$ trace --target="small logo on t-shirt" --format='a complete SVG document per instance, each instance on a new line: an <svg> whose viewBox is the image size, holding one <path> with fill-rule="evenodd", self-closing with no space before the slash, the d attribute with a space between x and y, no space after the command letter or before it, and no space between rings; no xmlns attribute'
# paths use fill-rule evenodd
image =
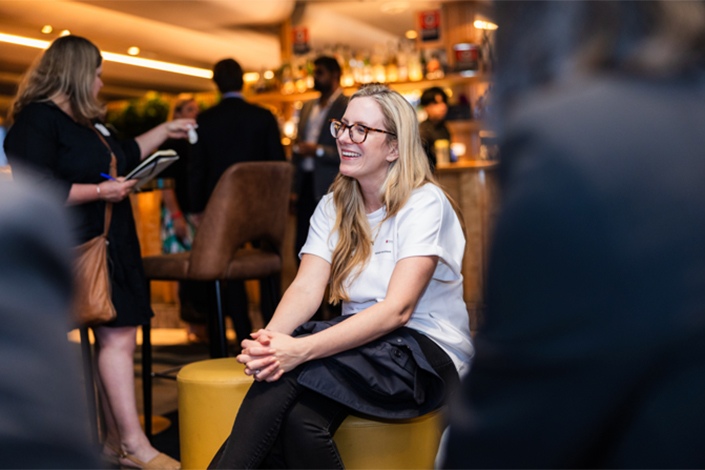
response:
<svg viewBox="0 0 705 470"><path fill-rule="evenodd" d="M393 240L389 239L385 240L385 243L393 243Z"/></svg>

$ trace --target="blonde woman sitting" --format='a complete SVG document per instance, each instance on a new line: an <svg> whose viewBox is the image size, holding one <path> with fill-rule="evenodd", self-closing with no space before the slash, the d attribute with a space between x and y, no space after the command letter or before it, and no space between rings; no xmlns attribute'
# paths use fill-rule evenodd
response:
<svg viewBox="0 0 705 470"><path fill-rule="evenodd" d="M307 241L301 251L301 267L267 327L241 343L244 349L238 359L255 380L241 406L231 434L213 459L210 468L345 468L331 436L349 413L358 412L383 418L402 419L424 415L441 405L458 383L459 375L466 371L473 352L466 307L463 300L461 267L465 244L462 226L452 202L435 182L421 144L415 110L401 95L379 84L360 89L353 96L341 121L332 121L330 129L337 140L341 169L330 193L321 200L313 216ZM329 282L331 302L343 302L342 316L330 322L307 322L320 305Z"/></svg>

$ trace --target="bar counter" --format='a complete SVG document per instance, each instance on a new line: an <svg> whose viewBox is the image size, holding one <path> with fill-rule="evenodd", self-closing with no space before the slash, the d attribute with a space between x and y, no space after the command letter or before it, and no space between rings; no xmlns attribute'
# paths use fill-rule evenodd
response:
<svg viewBox="0 0 705 470"><path fill-rule="evenodd" d="M498 165L497 161L466 160L448 164L438 164L435 174L441 186L457 203L464 217L465 225L466 246L462 269L464 280L464 298L468 308L471 329L475 330L482 316L484 305L483 295L486 278L490 235L494 222L498 204L498 184L496 172Z"/></svg>

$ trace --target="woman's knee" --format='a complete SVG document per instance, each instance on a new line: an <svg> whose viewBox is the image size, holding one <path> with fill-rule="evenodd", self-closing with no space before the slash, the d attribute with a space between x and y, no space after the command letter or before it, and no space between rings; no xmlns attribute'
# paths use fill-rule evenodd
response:
<svg viewBox="0 0 705 470"><path fill-rule="evenodd" d="M309 391L304 393L302 397L291 407L284 420L281 431L283 440L286 448L310 449L331 439L332 435L347 415L347 408L325 397Z"/></svg>
<svg viewBox="0 0 705 470"><path fill-rule="evenodd" d="M134 351L136 344L136 337L137 327L126 327L112 328L102 326L93 328L96 339L101 350L115 350Z"/></svg>

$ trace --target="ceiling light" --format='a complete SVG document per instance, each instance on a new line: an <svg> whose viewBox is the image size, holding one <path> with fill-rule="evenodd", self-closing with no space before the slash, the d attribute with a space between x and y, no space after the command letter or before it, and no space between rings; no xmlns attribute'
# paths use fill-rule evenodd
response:
<svg viewBox="0 0 705 470"><path fill-rule="evenodd" d="M50 25L45 25L41 30L42 33L45 34L49 34L53 31L53 27Z"/></svg>
<svg viewBox="0 0 705 470"><path fill-rule="evenodd" d="M243 79L245 83L253 83L259 80L259 73L255 72L248 72L250 73L246 73L243 75Z"/></svg>
<svg viewBox="0 0 705 470"><path fill-rule="evenodd" d="M479 29L488 30L495 30L499 27L497 25L491 22L487 21L480 20L476 20L473 24L475 28Z"/></svg>
<svg viewBox="0 0 705 470"><path fill-rule="evenodd" d="M395 2L388 2L381 5L380 8L382 12L388 14L393 15L401 13L407 10L409 6L409 3L405 1L399 1Z"/></svg>
<svg viewBox="0 0 705 470"><path fill-rule="evenodd" d="M269 70L265 72L264 73L264 78L268 80L271 80L273 77L274 79L274 72L270 70Z"/></svg>
<svg viewBox="0 0 705 470"><path fill-rule="evenodd" d="M42 49L46 49L50 43L49 41L39 40L18 36L0 33L0 42L2 42L38 48Z"/></svg>
<svg viewBox="0 0 705 470"><path fill-rule="evenodd" d="M71 32L67 29L63 30L60 34L60 36L67 36L71 34Z"/></svg>
<svg viewBox="0 0 705 470"><path fill-rule="evenodd" d="M211 79L213 75L211 70L160 61L101 51L101 54L104 60L158 70L203 78ZM0 34L0 42L22 45L42 49L47 49L51 42L1 33Z"/></svg>
<svg viewBox="0 0 705 470"><path fill-rule="evenodd" d="M418 33L414 30L409 30L405 32L405 37L412 40L417 38L418 37Z"/></svg>
<svg viewBox="0 0 705 470"><path fill-rule="evenodd" d="M102 56L104 60L158 70L176 73L210 79L213 75L211 70L154 60L135 57L119 54L109 52L101 51Z"/></svg>
<svg viewBox="0 0 705 470"><path fill-rule="evenodd" d="M134 56L139 54L140 53L140 49L138 47L134 46L132 47L131 47L127 50L128 54Z"/></svg>

